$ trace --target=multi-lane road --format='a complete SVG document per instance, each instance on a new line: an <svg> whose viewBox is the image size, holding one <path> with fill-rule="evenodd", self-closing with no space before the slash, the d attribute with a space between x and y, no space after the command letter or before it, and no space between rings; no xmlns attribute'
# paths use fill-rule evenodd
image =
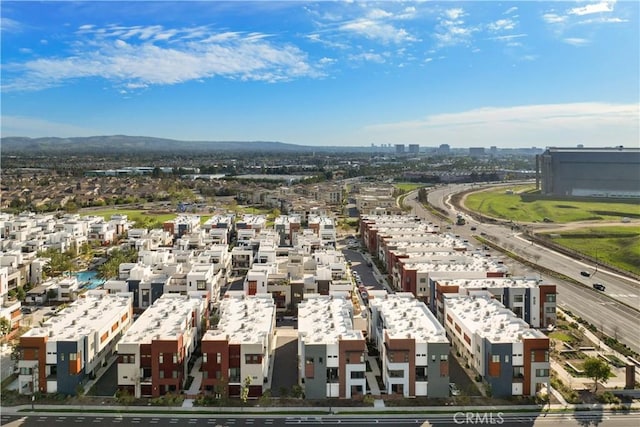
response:
<svg viewBox="0 0 640 427"><path fill-rule="evenodd" d="M463 226L452 226L452 232L468 237L483 234L485 238L500 247L506 248L524 258L546 269L560 273L573 280L567 281L542 276L547 280L555 282L558 290L558 305L585 319L610 336L614 336L634 350L640 352L640 335L637 328L640 323L640 282L605 270L601 266L594 275L595 266L573 259L532 242L519 232L506 225L480 223L468 217L468 223ZM450 204L451 195L469 189L469 185L452 185L433 189L428 196L429 203L448 212L452 221L459 212ZM439 220L417 202L415 193L411 193L404 202L413 207L414 214L431 220L437 224ZM513 275L540 275L540 273L522 265L514 266ZM595 282L605 284L606 292L596 291L592 286ZM591 277L585 277L580 273L584 271L591 273ZM476 227L475 231L470 231L471 227Z"/></svg>
<svg viewBox="0 0 640 427"><path fill-rule="evenodd" d="M615 413L595 411L568 413L506 413L495 411L489 412L459 412L444 414L414 415L396 414L326 415L274 415L244 414L230 415L182 414L161 415L155 414L129 414L125 415L113 414L33 414L28 416L16 415L3 415L0 419L1 425L8 427L40 427L48 425L65 426L94 426L98 427L127 426L147 426L162 427L185 426L203 427L288 426L316 426L341 425L369 427L375 425L451 426L470 425L533 426L557 426L578 427L588 425L607 427L637 427L640 423L640 413Z"/></svg>

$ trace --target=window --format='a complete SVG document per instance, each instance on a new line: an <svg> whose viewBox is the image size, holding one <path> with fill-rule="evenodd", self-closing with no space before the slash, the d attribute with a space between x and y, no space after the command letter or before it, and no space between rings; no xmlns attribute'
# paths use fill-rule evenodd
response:
<svg viewBox="0 0 640 427"><path fill-rule="evenodd" d="M160 353L159 356L159 362L161 365L164 361L163 353Z"/></svg>
<svg viewBox="0 0 640 427"><path fill-rule="evenodd" d="M60 360L64 362L65 360L65 353L60 353Z"/></svg>
<svg viewBox="0 0 640 427"><path fill-rule="evenodd" d="M549 375L549 369L536 369L536 377L548 377Z"/></svg>
<svg viewBox="0 0 640 427"><path fill-rule="evenodd" d="M178 359L178 357L177 353L173 353L173 355L172 360L174 364L177 363Z"/></svg>
<svg viewBox="0 0 640 427"><path fill-rule="evenodd" d="M77 359L77 353L70 353L69 356L69 360L72 361L76 361Z"/></svg>
<svg viewBox="0 0 640 427"><path fill-rule="evenodd" d="M363 371L352 371L350 375L351 378L354 379L360 379L365 378L365 372Z"/></svg>
<svg viewBox="0 0 640 427"><path fill-rule="evenodd" d="M536 356L535 351L531 351L531 360L532 362L536 361Z"/></svg>
<svg viewBox="0 0 640 427"><path fill-rule="evenodd" d="M246 354L245 357L245 363L248 364L258 364L262 363L262 355L260 354Z"/></svg>
<svg viewBox="0 0 640 427"><path fill-rule="evenodd" d="M545 307L545 312L548 313L555 313L556 309L553 305L552 307Z"/></svg>
<svg viewBox="0 0 640 427"><path fill-rule="evenodd" d="M159 373L159 378L163 379L165 376L164 370L160 370Z"/></svg>
<svg viewBox="0 0 640 427"><path fill-rule="evenodd" d="M495 363L499 363L500 361L500 355L492 355L492 362Z"/></svg>
<svg viewBox="0 0 640 427"><path fill-rule="evenodd" d="M423 278L420 278L419 282L422 283L426 283L426 278L422 277Z"/></svg>
<svg viewBox="0 0 640 427"><path fill-rule="evenodd" d="M545 297L545 301L548 302L556 302L556 294L547 294Z"/></svg>
<svg viewBox="0 0 640 427"><path fill-rule="evenodd" d="M513 367L513 378L524 378L524 367Z"/></svg>
<svg viewBox="0 0 640 427"><path fill-rule="evenodd" d="M219 364L221 363L222 355L221 353L216 353L216 363Z"/></svg>
<svg viewBox="0 0 640 427"><path fill-rule="evenodd" d="M505 363L509 363L509 359L510 359L509 355L505 355Z"/></svg>
<svg viewBox="0 0 640 427"><path fill-rule="evenodd" d="M545 350L544 355L544 360L545 362L549 362L549 351L547 350Z"/></svg>
<svg viewBox="0 0 640 427"><path fill-rule="evenodd" d="M523 295L514 295L514 302L523 302Z"/></svg>
<svg viewBox="0 0 640 427"><path fill-rule="evenodd" d="M208 357L208 353L203 353L202 355L203 363L207 363Z"/></svg>
<svg viewBox="0 0 640 427"><path fill-rule="evenodd" d="M392 378L404 378L404 370L389 370L389 377Z"/></svg>
<svg viewBox="0 0 640 427"><path fill-rule="evenodd" d="M177 377L178 379L178 372L177 370L173 370L172 373L172 378L176 379Z"/></svg>
<svg viewBox="0 0 640 427"><path fill-rule="evenodd" d="M196 282L197 290L206 290L206 281L204 280L197 280Z"/></svg>
<svg viewBox="0 0 640 427"><path fill-rule="evenodd" d="M416 381L427 381L428 377L427 372L428 374L427 366L416 366Z"/></svg>
<svg viewBox="0 0 640 427"><path fill-rule="evenodd" d="M446 354L442 354L440 355L440 359L441 363L443 361L447 361L448 359L448 355Z"/></svg>

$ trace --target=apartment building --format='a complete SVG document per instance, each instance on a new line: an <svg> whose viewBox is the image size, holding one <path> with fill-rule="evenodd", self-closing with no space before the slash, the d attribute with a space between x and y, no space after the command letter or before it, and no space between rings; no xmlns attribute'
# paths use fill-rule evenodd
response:
<svg viewBox="0 0 640 427"><path fill-rule="evenodd" d="M418 300L410 293L405 292L376 297L371 300L369 305L371 312L369 335L376 345L379 352L382 366L382 377L387 394L395 394L407 397L425 396L434 397L449 397L449 356L450 346L443 327L429 310L425 303Z"/></svg>
<svg viewBox="0 0 640 427"><path fill-rule="evenodd" d="M491 297L488 292L483 295L467 296L452 294L445 294L444 301L445 330L453 346L453 350L459 353L463 363L467 363L491 387L492 395L497 397L522 395L531 397L549 384L550 367L549 358L549 338L538 330L531 328L525 321L518 317L501 303Z"/></svg>
<svg viewBox="0 0 640 427"><path fill-rule="evenodd" d="M131 326L133 315L133 296L129 293L120 293L111 295L101 290L91 290L62 310L54 317L49 318L42 326L32 328L20 337L20 350L18 390L21 394L30 394L34 392L51 393L76 394L78 387L104 363L113 352L116 344L122 335Z"/></svg>
<svg viewBox="0 0 640 427"><path fill-rule="evenodd" d="M157 397L170 392L176 393L181 391L188 374L188 363L197 344L199 333L206 325L202 323L202 319L208 316L208 303L206 297L198 295L164 294L145 310L117 344L118 362L118 389L127 391L135 397L148 396Z"/></svg>
<svg viewBox="0 0 640 427"><path fill-rule="evenodd" d="M342 297L316 295L305 295L305 299L298 305L298 335L299 375L307 399L342 398L351 398L366 394L365 362L366 346L362 331L353 328L353 307L350 300Z"/></svg>
<svg viewBox="0 0 640 427"><path fill-rule="evenodd" d="M471 296L480 293L489 292L492 298L502 303L518 317L522 319L534 328L544 328L556 324L557 319L556 312L556 284L545 284L541 279L520 277L506 277L502 278L460 279L443 279L434 281L434 296L431 300L431 310L436 313L439 321L444 322L444 294L456 294Z"/></svg>
<svg viewBox="0 0 640 427"><path fill-rule="evenodd" d="M261 396L267 383L275 330L275 304L270 295L227 297L220 302L219 321L215 328L206 331L202 339L202 362L201 369L203 376L201 388L203 392L222 396L239 397L243 387L247 387L248 397L253 398Z"/></svg>

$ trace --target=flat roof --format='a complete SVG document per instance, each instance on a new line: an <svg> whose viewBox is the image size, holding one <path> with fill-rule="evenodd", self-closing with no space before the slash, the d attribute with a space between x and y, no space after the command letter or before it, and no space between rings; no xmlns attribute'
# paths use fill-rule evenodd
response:
<svg viewBox="0 0 640 427"><path fill-rule="evenodd" d="M219 310L220 315L218 324L215 329L207 330L202 340L227 340L233 344L244 344L261 343L266 337L272 333L273 320L275 313L275 304L271 295L263 295L245 296L230 296L221 300Z"/></svg>
<svg viewBox="0 0 640 427"><path fill-rule="evenodd" d="M492 278L470 279L447 279L437 280L438 284L445 286L457 286L464 289L497 288L535 288L543 284L542 281L534 278L518 277L506 277L504 278Z"/></svg>
<svg viewBox="0 0 640 427"><path fill-rule="evenodd" d="M314 294L308 294L303 301L298 304L298 327L299 335L306 344L337 344L339 340L363 340L364 337L361 330L354 330L352 319L353 307L351 302L343 297Z"/></svg>
<svg viewBox="0 0 640 427"><path fill-rule="evenodd" d="M92 334L115 318L119 318L124 311L128 312L133 305L133 294L128 292L109 294L103 290L87 291L83 298L79 298L45 322L42 327L35 327L26 332L22 337L41 337L48 336L48 341L75 341L80 337Z"/></svg>
<svg viewBox="0 0 640 427"><path fill-rule="evenodd" d="M149 344L154 340L163 339L174 340L190 327L192 319L191 314L194 309L201 304L202 300L198 298L192 298L188 295L172 294L165 293L143 312L141 316L136 320L121 339L119 343L124 344Z"/></svg>
<svg viewBox="0 0 640 427"><path fill-rule="evenodd" d="M530 327L524 320L518 317L501 303L487 296L471 296L451 295L444 298L445 313L454 315L471 333L476 333L492 342L499 343L520 342L524 339L531 338L546 338L543 333Z"/></svg>
<svg viewBox="0 0 640 427"><path fill-rule="evenodd" d="M438 343L448 343L444 328L427 307L425 303L418 300L411 293L405 292L393 294L387 294L386 297L370 299L370 307L376 307L384 318L385 329L390 339L397 339L412 338L419 342Z"/></svg>

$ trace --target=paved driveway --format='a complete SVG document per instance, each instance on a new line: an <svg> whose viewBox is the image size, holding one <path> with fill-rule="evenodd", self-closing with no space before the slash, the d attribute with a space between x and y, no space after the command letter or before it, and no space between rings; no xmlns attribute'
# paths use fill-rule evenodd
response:
<svg viewBox="0 0 640 427"><path fill-rule="evenodd" d="M286 390L290 394L292 387L298 383L297 348L297 337L290 335L277 336L276 346L274 357L274 362L271 383L271 390L272 396L277 397L281 396L281 388Z"/></svg>

